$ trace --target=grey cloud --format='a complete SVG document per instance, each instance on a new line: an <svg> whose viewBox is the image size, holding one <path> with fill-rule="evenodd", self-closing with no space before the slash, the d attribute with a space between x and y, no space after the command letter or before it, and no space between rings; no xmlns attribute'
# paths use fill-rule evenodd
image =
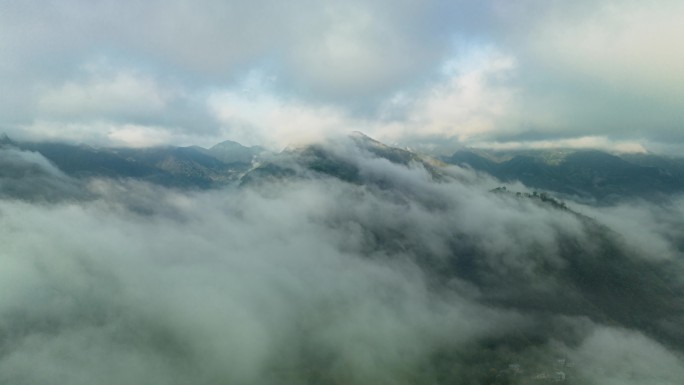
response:
<svg viewBox="0 0 684 385"><path fill-rule="evenodd" d="M103 59L119 70L135 70L154 75L161 88L176 87L180 94L149 114L118 110L120 106L110 100L104 115L93 117L92 111L77 109L75 116L56 122L62 125L84 123L83 131L106 131L96 120L155 127L171 138L217 138L221 126L207 109L205 97L214 90L236 90L253 70L262 71L274 79L263 91L285 101L294 99L306 106L331 106L354 118L350 124L369 122L385 124L385 106L399 94L421 100L447 81L442 70L446 62L456 62L464 72L481 50L491 50L517 63L507 78L483 83L484 91L515 95L514 101L495 116L493 128L479 134L478 141L505 141L531 129L550 139L596 135L615 140L645 140L653 150L664 148L664 144L682 143L679 79L680 50L667 48L677 34L677 2L663 2L648 8L637 2L498 1L410 2L312 2L304 0L285 4L268 0L230 3L210 0L198 3L179 0L168 2L99 2L85 5L80 2L25 2L6 5L0 18L0 50L7 53L0 67L0 75L4 88L0 96L4 129L20 137L31 124L52 119L61 114L39 109L44 94L81 80L86 65ZM444 136L457 137L471 123L485 117L492 101L482 100L473 115L449 117L454 121L436 122ZM400 135L435 141L404 113L397 113L395 122ZM602 26L615 22L619 33L612 42ZM646 27L652 18L668 29L659 35ZM74 140L96 141L97 136L74 132Z"/></svg>
<svg viewBox="0 0 684 385"><path fill-rule="evenodd" d="M369 87L392 90L406 75L432 66L432 61L441 57L445 41L436 45L433 41L445 40L444 34L432 37L426 32L435 27L430 21L437 12L434 5L404 4L390 6L386 3L331 3L326 5L304 1L286 5L271 1L223 3L211 0L200 4L183 1L137 4L106 1L86 6L77 2L38 4L25 3L8 7L3 24L4 46L13 54L9 61L19 71L24 63L31 63L30 74L43 74L48 81L63 79L90 59L111 56L114 61L158 69L167 74L179 74L181 79L230 81L263 63L286 67L278 74L288 79L293 75L290 85L303 81L303 91L310 87L314 88L317 97L353 83L355 96L369 91ZM55 61L66 63L65 71L54 73ZM357 60L360 67L353 71L351 60ZM361 16L361 25L354 25L355 16ZM410 34L404 28L409 27L418 34ZM343 83L337 83L336 78L348 79ZM375 64L363 63L365 57ZM49 19L51 28L45 28Z"/></svg>
<svg viewBox="0 0 684 385"><path fill-rule="evenodd" d="M426 287L422 273L410 263L376 261L338 250L336 236L310 217L320 214L319 208L332 204L321 192L327 187L303 185L276 197L221 192L186 196L165 192L157 197L157 204L183 213L183 220L124 211L103 202L45 208L2 201L3 223L15 228L14 234L4 234L6 245L22 252L4 254L4 285L9 294L3 301L1 310L6 343L0 362L3 381L28 381L36 383L122 383L141 381L156 383L212 383L225 380L252 383L300 382L316 377L353 384L390 378L403 383L404 370L416 370L436 344L465 342L481 334L497 333L521 321L517 315L493 311L459 297L441 298ZM351 235L344 241L354 244L361 240ZM128 194L139 194L137 186L129 186ZM41 234L40 238L28 237L30 233Z"/></svg>
<svg viewBox="0 0 684 385"><path fill-rule="evenodd" d="M447 33L438 29L438 36L432 37L435 27L431 19L437 12L432 4L338 3L321 4L304 1L285 5L278 2L226 2L207 1L200 4L183 1L143 3L105 1L86 5L76 2L12 4L4 7L0 32L0 49L8 54L0 75L7 89L2 93L3 129L16 137L26 137L26 127L38 123L58 123L44 129L36 128L35 136L47 135L45 131L75 124L85 126L72 134L70 140L100 143L108 129L99 123L130 124L158 127L176 136L211 136L215 141L219 125L207 109L205 96L215 89L240 87L242 79L255 69L265 71L276 80L268 92L304 99L308 103L341 105L365 112L402 86L412 84L416 75L432 72L435 61L440 61L449 45ZM112 73L132 71L150 75L161 89L175 88L181 91L158 108L151 108L156 95L145 95L150 100L137 100L134 92L127 100L98 95L107 90L88 88L87 67L101 62L107 63ZM83 89L84 98L74 100L68 114L55 107L69 107L68 95L53 92L74 85ZM46 97L52 94L54 103L46 104Z"/></svg>

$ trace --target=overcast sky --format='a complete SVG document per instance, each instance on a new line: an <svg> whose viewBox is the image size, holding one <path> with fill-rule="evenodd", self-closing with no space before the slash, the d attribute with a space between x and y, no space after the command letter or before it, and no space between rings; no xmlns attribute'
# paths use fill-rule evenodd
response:
<svg viewBox="0 0 684 385"><path fill-rule="evenodd" d="M449 149L459 144L503 148L530 146L596 147L627 151L680 151L684 142L684 4L680 1L583 0L457 1L400 0L358 1L258 0L210 1L155 0L145 1L0 1L0 130L19 139L60 139L97 145L197 144L207 146L226 139L276 148L333 134L359 130L390 143L416 143Z"/></svg>

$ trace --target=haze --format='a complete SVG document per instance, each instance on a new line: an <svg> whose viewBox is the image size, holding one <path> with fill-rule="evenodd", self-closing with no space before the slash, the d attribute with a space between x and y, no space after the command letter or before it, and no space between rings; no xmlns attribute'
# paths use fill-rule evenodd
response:
<svg viewBox="0 0 684 385"><path fill-rule="evenodd" d="M684 372L684 122L684 3L676 1L311 1L0 1L0 165L0 383L48 385L149 384L278 384L669 385L681 383Z"/></svg>

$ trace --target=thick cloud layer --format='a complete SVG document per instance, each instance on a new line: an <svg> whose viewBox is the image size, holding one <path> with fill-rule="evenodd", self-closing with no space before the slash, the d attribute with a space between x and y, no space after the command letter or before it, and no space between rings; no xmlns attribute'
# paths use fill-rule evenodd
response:
<svg viewBox="0 0 684 385"><path fill-rule="evenodd" d="M268 179L239 188L189 193L131 181L91 180L84 185L89 201L74 197L47 204L44 200L6 198L0 201L1 258L0 281L0 382L44 384L212 384L219 383L274 384L330 383L347 384L480 383L523 382L538 374L564 372L572 383L666 384L678 381L684 372L684 336L677 326L682 322L681 236L652 225L647 236L665 243L648 248L629 226L616 226L617 234L592 220L535 200L488 192L497 182L454 167L438 182L420 163L396 164L343 145L328 150L358 167L361 183L351 183L308 170L299 170L301 177L282 180ZM584 213L614 225L616 219L633 220L621 210L599 213L583 207ZM30 153L9 152L59 179L64 177ZM669 221L681 227L681 217L669 216ZM641 209L659 217L657 208ZM670 253L665 259L660 254L664 246Z"/></svg>

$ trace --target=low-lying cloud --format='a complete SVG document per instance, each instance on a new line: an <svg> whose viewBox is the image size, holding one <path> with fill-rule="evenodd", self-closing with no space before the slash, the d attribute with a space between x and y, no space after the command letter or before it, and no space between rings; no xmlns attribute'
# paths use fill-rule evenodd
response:
<svg viewBox="0 0 684 385"><path fill-rule="evenodd" d="M635 228L615 226L616 234L587 218L528 199L486 192L497 182L456 167L439 182L419 162L403 166L342 146L330 151L358 167L362 183L350 183L301 169L306 177L200 192L179 191L129 180L75 180L59 172L38 154L2 149L2 162L22 162L40 171L39 175L77 185L88 197L75 193L51 200L23 193L7 194L0 202L0 261L0 382L44 384L213 384L218 383L273 384L332 383L342 384L447 382L494 383L508 378L513 384L540 373L564 371L574 383L665 384L679 379L684 371L684 336L672 326L682 319L681 286L681 239L656 226L649 228L666 246L634 248L642 240L633 237ZM596 218L634 218L619 209ZM663 247L674 251L670 259L652 258ZM31 181L2 174L2 183ZM34 190L63 188L38 183ZM682 226L673 215L667 221Z"/></svg>

